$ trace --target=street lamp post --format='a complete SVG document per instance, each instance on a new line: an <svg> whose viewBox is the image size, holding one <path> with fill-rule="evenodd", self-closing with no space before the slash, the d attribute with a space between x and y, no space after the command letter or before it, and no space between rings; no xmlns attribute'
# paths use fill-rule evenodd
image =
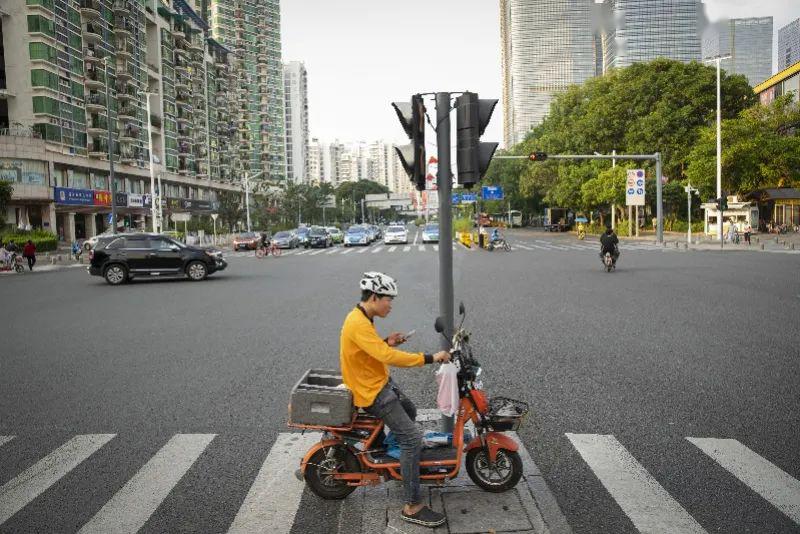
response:
<svg viewBox="0 0 800 534"><path fill-rule="evenodd" d="M261 175L265 171L260 171L252 176L250 176L248 171L245 171L244 175L245 187L246 218L247 220L247 231L251 233L251 219L250 214L249 195L250 191L249 180L251 178L255 178Z"/></svg>
<svg viewBox="0 0 800 534"><path fill-rule="evenodd" d="M722 194L721 175L721 60L730 59L731 55L710 58L706 61L714 61L716 64L716 95L717 99L716 122L716 186L717 198L721 198ZM719 213L717 218L718 220L718 227L717 238L721 241L723 237L723 226L721 213Z"/></svg>
<svg viewBox="0 0 800 534"><path fill-rule="evenodd" d="M116 234L117 228L116 195L116 186L114 166L113 144L112 137L112 123L110 107L109 67L109 56L105 56L103 60L105 68L106 101L107 123L107 136L109 167L109 174L111 194L111 206L112 210L111 214L112 234Z"/></svg>
<svg viewBox="0 0 800 534"><path fill-rule="evenodd" d="M150 116L151 111L150 104L150 96L154 93L146 92L144 94L146 98L146 121L148 133L148 142L149 160L151 189L151 209L152 227L153 233L157 233L158 231L155 188L155 179L154 166L153 151L152 134Z"/></svg>

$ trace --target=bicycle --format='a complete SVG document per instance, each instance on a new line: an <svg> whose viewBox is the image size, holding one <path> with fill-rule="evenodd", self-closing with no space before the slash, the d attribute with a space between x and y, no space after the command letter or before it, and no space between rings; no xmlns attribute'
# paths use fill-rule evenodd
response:
<svg viewBox="0 0 800 534"><path fill-rule="evenodd" d="M275 257L280 257L281 251L274 242L273 242L268 245L259 245L255 252L256 258L263 258L271 254Z"/></svg>
<svg viewBox="0 0 800 534"><path fill-rule="evenodd" d="M489 251L493 251L495 249L500 249L509 252L512 250L510 246L507 241L503 238L499 238L494 241L489 243L488 248Z"/></svg>

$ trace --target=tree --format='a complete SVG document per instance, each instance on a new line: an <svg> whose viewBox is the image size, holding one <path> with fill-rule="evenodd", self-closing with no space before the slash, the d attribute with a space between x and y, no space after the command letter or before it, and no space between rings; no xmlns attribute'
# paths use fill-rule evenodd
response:
<svg viewBox="0 0 800 534"><path fill-rule="evenodd" d="M716 69L696 62L687 64L659 58L649 63L639 63L623 69L613 69L604 76L591 79L579 86L573 86L553 100L548 117L528 134L524 140L508 150L511 155L527 155L538 150L553 154L590 154L596 151L607 154L615 150L619 153L662 153L664 175L677 182L685 179L689 154L706 126L714 124L716 111ZM552 206L587 208L587 201L597 201L592 192L584 198L582 185L610 166L610 162L557 162L531 163L525 160L493 160L486 180L500 178L518 182L518 190L526 199L537 194ZM724 74L721 79L723 116L732 119L756 100L744 76Z"/></svg>
<svg viewBox="0 0 800 534"><path fill-rule="evenodd" d="M13 185L9 182L0 180L0 229L2 229L5 224L5 218L7 211L7 207L10 203L13 191Z"/></svg>
<svg viewBox="0 0 800 534"><path fill-rule="evenodd" d="M722 121L722 188L730 193L745 193L756 189L770 187L788 187L800 185L800 137L797 132L800 127L800 108L793 100L791 93L777 99L768 106L758 105L742 111L737 117ZM714 125L702 129L697 143L689 155L687 176L693 185L699 189L701 198L716 198L716 130Z"/></svg>
<svg viewBox="0 0 800 534"><path fill-rule="evenodd" d="M219 204L219 214L223 225L226 225L229 231L234 231L237 223L241 220L245 213L243 205L242 192L222 190L218 192L217 197Z"/></svg>
<svg viewBox="0 0 800 534"><path fill-rule="evenodd" d="M361 220L360 201L368 194L385 194L389 193L389 189L381 184L368 180L362 180L354 182L345 182L339 185L335 191L338 206L347 208L347 213L355 219Z"/></svg>

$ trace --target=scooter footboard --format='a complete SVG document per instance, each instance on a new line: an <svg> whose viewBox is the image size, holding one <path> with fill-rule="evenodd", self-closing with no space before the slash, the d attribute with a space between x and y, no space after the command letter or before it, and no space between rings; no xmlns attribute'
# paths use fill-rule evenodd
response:
<svg viewBox="0 0 800 534"><path fill-rule="evenodd" d="M487 432L485 435L476 437L466 446L465 451L468 452L473 449L485 447L482 438L484 439L488 448L490 462L495 462L497 457L497 451L501 449L512 451L518 451L518 443L510 437L500 432Z"/></svg>

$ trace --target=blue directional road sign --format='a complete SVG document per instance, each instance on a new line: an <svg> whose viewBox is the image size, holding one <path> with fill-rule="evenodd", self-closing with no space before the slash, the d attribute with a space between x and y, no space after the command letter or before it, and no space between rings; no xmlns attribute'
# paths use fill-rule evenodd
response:
<svg viewBox="0 0 800 534"><path fill-rule="evenodd" d="M458 193L453 193L452 196L452 204L455 204L453 205L459 204L461 197L462 196Z"/></svg>
<svg viewBox="0 0 800 534"><path fill-rule="evenodd" d="M485 200L503 200L504 198L503 190L501 186L482 186L482 198Z"/></svg>
<svg viewBox="0 0 800 534"><path fill-rule="evenodd" d="M477 200L477 194L473 193L463 193L461 196L461 202L464 203L476 202Z"/></svg>

